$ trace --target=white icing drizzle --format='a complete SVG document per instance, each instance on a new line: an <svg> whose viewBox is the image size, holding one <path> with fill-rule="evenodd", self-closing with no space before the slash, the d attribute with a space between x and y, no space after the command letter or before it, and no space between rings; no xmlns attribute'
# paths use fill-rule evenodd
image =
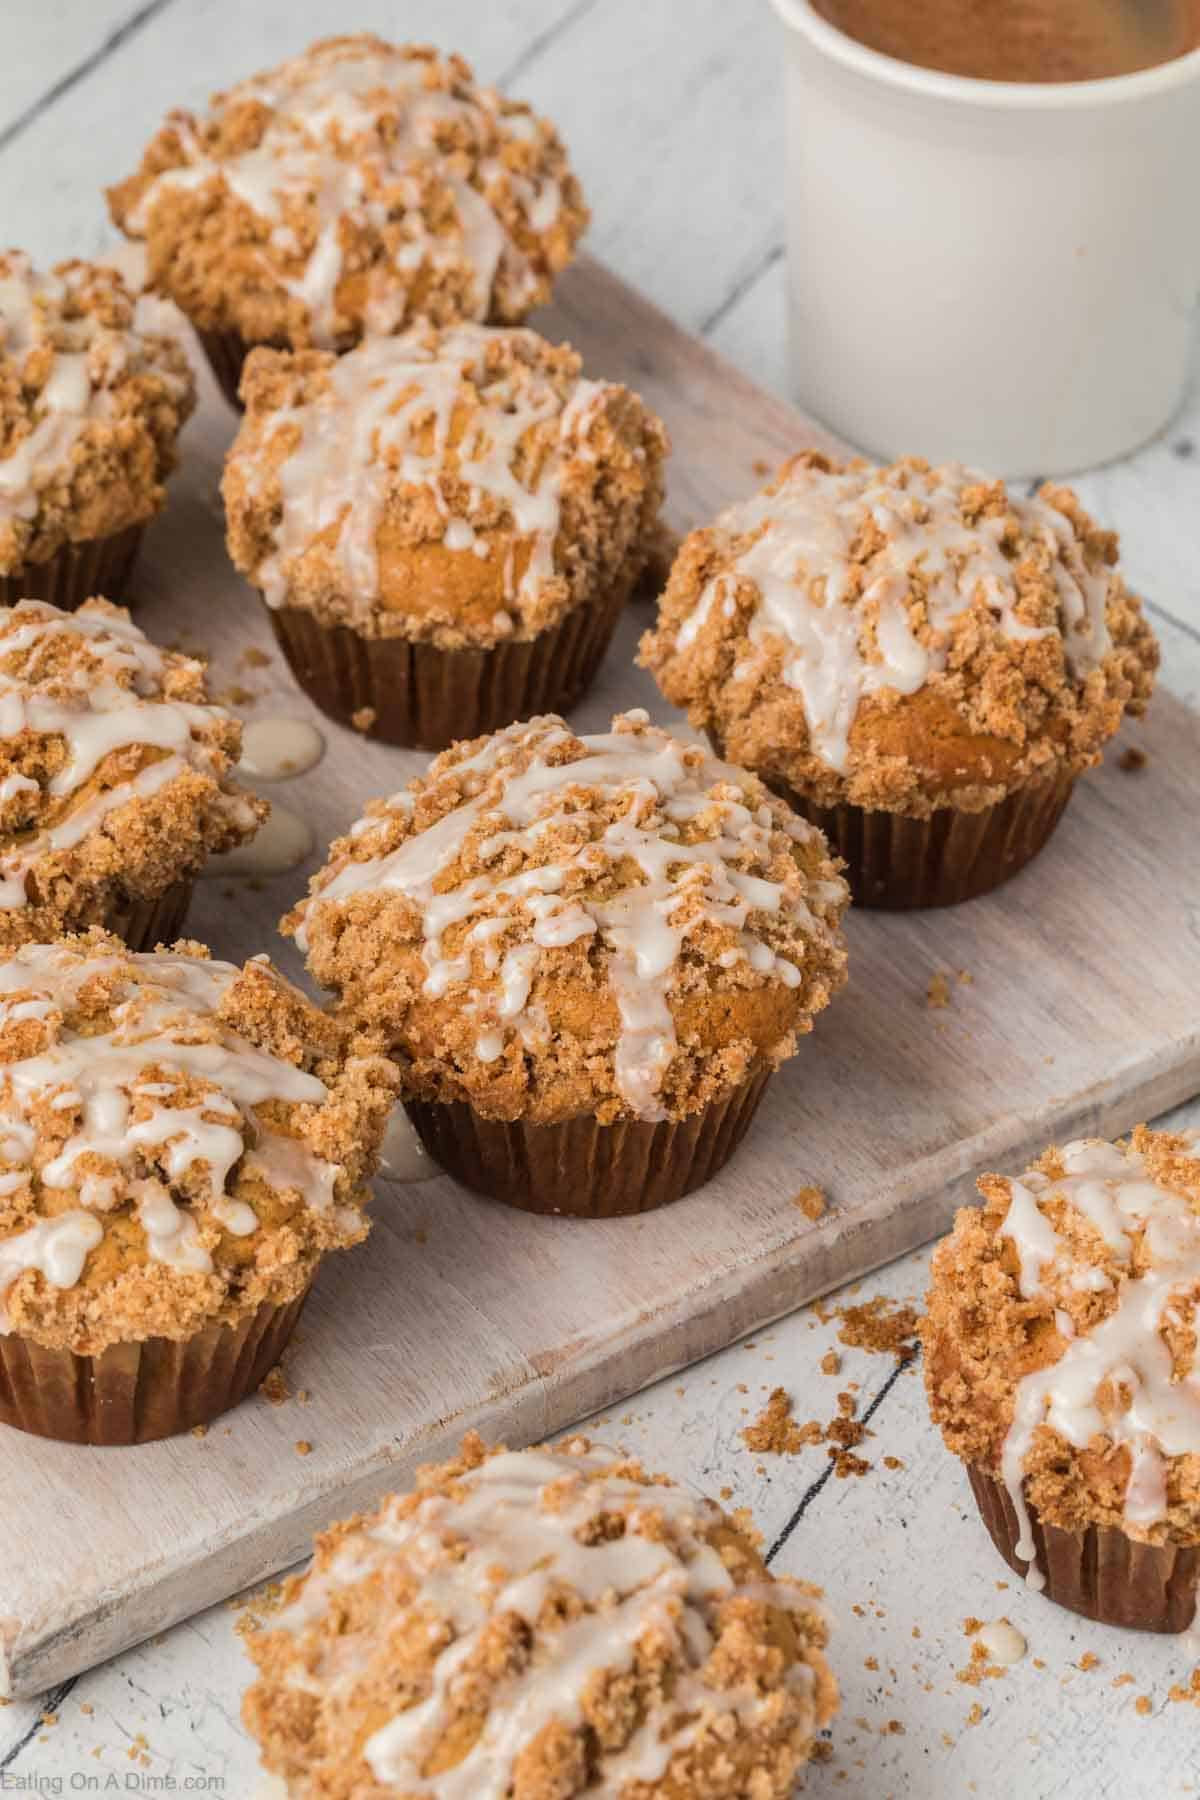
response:
<svg viewBox="0 0 1200 1800"><path fill-rule="evenodd" d="M782 1581L738 1587L704 1533L721 1519L720 1509L676 1486L647 1486L611 1472L612 1457L575 1447L565 1455L539 1451L498 1454L461 1479L462 1498L429 1494L407 1518L388 1508L342 1548L328 1569L310 1574L296 1600L275 1618L273 1629L300 1635L339 1589L400 1558L418 1581L418 1605L450 1630L435 1664L430 1695L375 1729L362 1754L380 1785L409 1796L435 1795L437 1800L505 1800L519 1754L553 1720L575 1728L582 1722L581 1702L590 1682L602 1673L632 1671L636 1647L647 1634L666 1640L681 1667L669 1701L647 1719L623 1749L607 1755L588 1791L599 1800L617 1800L630 1783L662 1780L673 1756L689 1747L700 1726L725 1718L751 1733L773 1704L753 1689L719 1690L704 1680L718 1607L739 1594L787 1611L815 1611L814 1601ZM479 1738L456 1766L429 1778L421 1772L453 1715L455 1680L492 1618L514 1612L535 1628L546 1603L560 1587L575 1590L586 1610L562 1627L539 1628L530 1665L498 1687ZM625 1534L581 1543L580 1530L604 1511L626 1515ZM785 1674L786 1686L812 1713L813 1671L799 1662ZM354 1676L353 1647L348 1644L333 1675L334 1689ZM298 1684L326 1694L329 1681L296 1674ZM674 1544L653 1535L655 1514L670 1527Z"/></svg>
<svg viewBox="0 0 1200 1800"><path fill-rule="evenodd" d="M466 324L435 334L421 327L395 338L370 340L337 360L325 389L308 402L280 409L269 418L266 444L283 429L298 440L277 471L282 499L273 550L254 577L271 606L286 603L291 560L330 534L345 590L358 605L371 602L379 588L376 536L388 497L402 484L427 489L441 514L445 548L463 554L488 545L469 520L453 513L442 486L452 480L467 485L472 513L484 498L500 504L528 549L528 559L518 579L511 549L503 572L505 601L534 596L555 573L554 551L565 467L584 445L599 398L610 391L602 384L580 381L564 405L558 385L536 362L519 362L519 375L487 363L489 346L508 339L539 345L534 334ZM532 428L546 425L531 482L514 469L518 447ZM448 460L451 427L465 417L465 429Z"/></svg>
<svg viewBox="0 0 1200 1800"><path fill-rule="evenodd" d="M293 1190L320 1211L332 1207L337 1168L316 1156L302 1141L265 1128L253 1109L268 1100L321 1105L328 1093L320 1079L256 1047L213 1016L239 972L233 965L180 956L82 953L68 946L26 945L0 963L0 1027L31 1018L49 1022L44 1048L0 1067L0 1160L5 1193L27 1185L76 1197L79 1208L46 1218L0 1244L0 1298L22 1270L36 1268L60 1288L77 1283L87 1252L99 1242L103 1228L96 1217L131 1197L152 1259L182 1271L207 1273L213 1266L193 1216L178 1206L171 1188L183 1183L233 1235L248 1235L258 1227L252 1207L227 1195L230 1177L243 1158L278 1190ZM99 975L117 980L110 1030L85 1036L64 1022L83 984ZM74 1128L56 1156L42 1161L33 1114L39 1105L74 1114ZM191 1079L212 1085L199 1104L171 1104L180 1086Z"/></svg>
<svg viewBox="0 0 1200 1800"><path fill-rule="evenodd" d="M144 357L145 347L139 332L107 326L91 311L67 317L73 296L94 274L87 266L50 273L37 273L26 255L11 251L0 258L0 359L23 370L31 353L53 349L48 372L35 401L33 428L0 458L0 527L12 519L30 520L37 514L42 488L62 472L78 439L90 422L114 417L111 387L123 378L131 360ZM155 363L156 370L173 393L182 393L183 382L168 367Z"/></svg>
<svg viewBox="0 0 1200 1800"><path fill-rule="evenodd" d="M389 1117L380 1151L380 1177L396 1184L409 1184L422 1181L438 1174L439 1170L425 1151L420 1139L401 1107L397 1106Z"/></svg>
<svg viewBox="0 0 1200 1800"><path fill-rule="evenodd" d="M274 801L267 819L250 842L241 844L231 851L210 857L200 872L202 877L212 879L234 875L267 878L291 871L306 860L315 849L315 837L311 826L299 814Z"/></svg>
<svg viewBox="0 0 1200 1800"><path fill-rule="evenodd" d="M292 778L308 771L320 761L325 749L324 739L318 729L306 719L280 716L257 719L243 725L240 767L251 775L271 780Z"/></svg>
<svg viewBox="0 0 1200 1800"><path fill-rule="evenodd" d="M64 739L67 764L45 784L48 801L68 800L84 786L111 751L140 746L164 753L132 776L122 776L0 856L0 909L11 910L28 905L27 875L42 856L77 845L113 811L138 797L147 798L191 768L222 782L222 756L199 735L205 726L229 716L219 707L166 699L162 691L167 659L128 618L106 611L62 612L46 603L26 600L5 613L0 621L0 659L31 652L19 674L0 670L0 739L12 740L27 732ZM80 663L66 675L59 666L53 669L54 695L40 690L38 650L63 636L83 641L116 672L131 677L131 687ZM255 816L243 797L228 791L220 798L233 820L252 829ZM2 785L3 801L38 787L38 783L16 773Z"/></svg>
<svg viewBox="0 0 1200 1800"><path fill-rule="evenodd" d="M548 763L544 754L572 738L567 726L552 718L508 728L455 767L467 796L456 808L382 857L346 862L307 904L297 941L307 949L307 911L372 890L404 895L423 915L425 992L435 998L471 976L471 948L483 947L485 965L499 975L499 998L488 999L471 987L466 1003L480 1020L478 1055L494 1061L513 1033L536 1032L538 1021L529 999L544 950L595 935L606 950L607 974L622 1023L614 1060L617 1087L633 1114L645 1120L665 1117L658 1090L678 1042L668 993L688 933L709 922L734 927L752 968L794 986L802 980L801 970L755 933L753 915L785 917L815 939L829 938L829 928L798 895L734 865L748 854L765 854L773 832L785 829L798 841L807 841L813 828L790 816L783 824L765 803L752 810L743 800L745 776L700 749L647 724L644 712L615 720L613 732L580 737L583 754L570 762ZM468 837L485 818L496 824L480 851L486 857L564 821L568 790L579 785L620 806L620 815L595 841L587 837L557 861L506 877L477 874L441 892L438 879L458 858ZM583 870L589 882L630 862L642 879L623 878L611 899L561 893L569 875ZM684 842L678 825L710 809L716 814L713 836ZM477 917L460 954L444 955L441 941L449 926ZM500 961L489 940L513 923L524 936ZM510 753L527 740L539 751L522 774L514 772ZM400 793L388 807L410 811L411 797ZM351 829L357 836L379 821L369 815ZM841 884L829 884L819 898L836 899Z"/></svg>
<svg viewBox="0 0 1200 1800"><path fill-rule="evenodd" d="M333 348L347 323L338 312L338 291L344 272L343 222L377 232L399 225L401 242L379 266L367 269L367 330L386 334L405 322L409 286L421 276L466 265L473 275L469 317L487 318L500 265L514 301L531 305L540 289L537 271L494 207L492 196L510 186L531 232L549 231L559 214L559 189L553 179L515 176L494 156L477 161L478 185L467 177L491 133L518 137L520 115L504 115L498 94L472 87L463 95L429 83L430 63L405 51L366 41L316 49L265 75L242 82L220 97L211 121L253 101L273 109L261 139L252 149L215 158L206 151L187 114L175 113L168 120L187 158L184 166L163 172L150 183L127 223L134 234L144 234L162 195L217 181L272 227L271 247L287 256L299 247L285 214L289 204L315 197L318 236L299 273L282 284L307 310L314 343ZM422 209L431 192L448 200L455 225L428 225ZM266 268L267 279L279 280L275 257ZM444 149L447 132L457 136L453 154ZM463 133L473 148L465 157L458 147Z"/></svg>
<svg viewBox="0 0 1200 1800"><path fill-rule="evenodd" d="M773 644L785 646L782 680L802 695L813 747L834 770L846 770L850 732L862 700L886 688L911 695L947 663L950 624L980 595L1002 633L1017 642L1046 636L1052 628L1031 626L1018 617L1014 564L1002 549L1003 517L964 523L959 507L963 490L988 479L958 464L926 472L910 470L904 488L883 468L828 471L802 465L792 470L777 493L762 492L728 509L718 520L720 531L753 539L705 589L675 638L680 651L694 643L719 597L728 619L735 583L752 582L759 591L747 628L750 653L736 673L747 676ZM1109 647L1105 605L1116 573L1090 571L1071 521L1044 500L1009 497L1009 506L1027 537L1050 548L1059 599L1059 621L1068 667L1080 679L1101 662ZM876 526L886 539L866 566L866 586L856 596L851 585L853 547L865 526ZM918 642L906 604L915 574L922 582L933 643ZM874 651L863 651L865 609L877 610Z"/></svg>
<svg viewBox="0 0 1200 1800"><path fill-rule="evenodd" d="M1100 1435L1129 1452L1130 1464L1124 1511L1129 1526L1146 1529L1164 1518L1167 1508L1166 1458L1200 1452L1200 1369L1177 1380L1163 1329L1175 1304L1185 1297L1200 1306L1200 1218L1184 1197L1146 1177L1144 1157L1097 1139L1069 1143L1061 1153L1066 1176L1058 1180L1034 1170L1011 1184L1012 1200L1000 1233L1013 1241L1019 1258L1021 1294L1028 1300L1045 1296L1047 1272L1070 1275L1073 1254L1041 1207L1051 1197L1060 1198L1091 1224L1120 1265L1115 1309L1087 1332L1071 1336L1059 1360L1026 1376L1017 1386L1013 1419L1002 1450L1001 1473L1021 1527L1016 1553L1029 1563L1029 1585L1043 1587L1023 1487L1024 1469L1037 1429L1046 1424L1078 1450ZM1136 1237L1142 1242L1147 1264L1135 1273L1131 1259ZM1128 1406L1101 1401L1118 1393L1129 1396Z"/></svg>

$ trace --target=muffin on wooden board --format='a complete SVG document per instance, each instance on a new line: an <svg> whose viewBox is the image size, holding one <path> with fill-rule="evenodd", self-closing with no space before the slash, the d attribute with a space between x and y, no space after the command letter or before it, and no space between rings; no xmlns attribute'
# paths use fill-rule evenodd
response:
<svg viewBox="0 0 1200 1800"><path fill-rule="evenodd" d="M231 557L266 600L277 636L301 685L327 714L389 742L434 750L545 710L569 709L590 686L619 616L657 542L667 438L659 421L623 386L585 379L579 356L524 329L494 329L468 324L375 340L338 359L320 352L254 352L245 376L246 417L228 458L223 486Z"/></svg>
<svg viewBox="0 0 1200 1800"><path fill-rule="evenodd" d="M132 297L114 268L75 261L59 263L50 273L37 272L23 252L0 253L0 604L38 597L70 610L92 594L122 592L144 528L165 503L165 479L175 465L177 436L194 406L194 382L182 349L168 334L139 329Z"/></svg>
<svg viewBox="0 0 1200 1800"><path fill-rule="evenodd" d="M92 925L105 925L138 950L179 935L197 875L210 854L227 850L251 839L270 808L231 779L242 745L238 720L209 701L201 662L154 646L121 608L94 598L71 614L32 600L0 612L0 951L27 942L45 942Z"/></svg>
<svg viewBox="0 0 1200 1800"><path fill-rule="evenodd" d="M136 957L111 935L95 931L51 945L31 944L0 956L0 1421L39 1435L82 1443L127 1444L166 1436L206 1423L253 1391L288 1341L321 1256L363 1238L365 1190L396 1088L395 1068L384 1057L355 1055L347 1034L259 957L238 968L213 960L195 943Z"/></svg>
<svg viewBox="0 0 1200 1800"><path fill-rule="evenodd" d="M343 351L367 337L395 333L417 320L517 322L549 298L553 279L570 261L589 216L555 129L524 105L477 85L463 58L360 34L323 39L302 54L214 96L206 115L173 110L149 145L136 173L108 191L113 220L126 234L147 244L149 285L176 302L195 327L229 399L236 404L242 360L254 344Z"/></svg>
<svg viewBox="0 0 1200 1800"><path fill-rule="evenodd" d="M356 1029L377 1034L402 1063L407 1111L431 1154L467 1185L528 1210L594 1217L647 1210L677 1198L713 1176L740 1142L768 1079L846 978L846 956L840 926L848 894L823 837L749 775L654 727L637 711L614 719L611 733L579 737L552 715L449 750L404 791L370 806L312 881L311 894L283 922Z"/></svg>
<svg viewBox="0 0 1200 1800"><path fill-rule="evenodd" d="M1095 763L1125 714L1144 711L1158 659L1157 643L1117 565L1117 537L1096 527L1068 488L1044 486L1035 499L1017 499L1001 483L954 465L938 469L913 458L881 468L805 452L789 461L765 489L685 540L641 655L666 695L732 759L752 769L824 830L846 863L857 902L897 908L955 903L986 892L1019 870L1048 839L1081 772Z"/></svg>
<svg viewBox="0 0 1200 1800"><path fill-rule="evenodd" d="M277 1606L246 1633L259 1676L245 1696L242 1717L292 1800L343 1800L435 1794L442 1800L567 1800L592 1793L637 1795L639 1800L788 1800L839 1697L825 1654L829 1631L818 1588L767 1572L750 1523L631 1460L577 1438L547 1450L489 1451L472 1435L455 1461L419 1470L415 1490L386 1498L376 1513L345 1521L319 1536L311 1570L286 1582Z"/></svg>
<svg viewBox="0 0 1200 1800"><path fill-rule="evenodd" d="M981 1177L984 1208L960 1210L952 1234L936 1249L924 1336L929 1404L949 1447L964 1460L987 1530L1009 1564L1060 1605L1102 1622L1157 1631L1182 1631L1196 1621L1200 1575L1200 1149L1194 1133L1153 1132L1142 1126L1124 1146L1087 1139L1049 1150L1021 1177Z"/></svg>

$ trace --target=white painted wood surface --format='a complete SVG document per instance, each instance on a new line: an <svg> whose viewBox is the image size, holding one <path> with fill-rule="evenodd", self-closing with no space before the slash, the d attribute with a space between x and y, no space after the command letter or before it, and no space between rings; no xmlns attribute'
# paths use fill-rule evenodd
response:
<svg viewBox="0 0 1200 1800"><path fill-rule="evenodd" d="M144 8L72 3L5 8L5 64L0 93L0 167L7 235L45 257L96 249L106 237L94 185L122 174L166 103L189 99L326 31L358 23L462 46L488 77L503 75L559 119L581 165L598 218L591 247L764 383L783 391L776 44L766 8L693 0L683 9L661 0L498 0L484 8L468 0L359 6L352 21L325 0L263 0L251 10L197 0ZM779 1566L824 1579L840 1623L837 1656L846 1699L834 1732L834 1764L809 1776L810 1792L1100 1796L1193 1791L1195 1714L1165 1698L1180 1671L1177 1647L1079 1624L1022 1591L995 1591L1006 1574L974 1518L959 1473L928 1426L915 1376L894 1383L874 1418L876 1470L861 1481L826 1483L779 1554ZM219 1607L52 1697L60 1723L42 1729L37 1702L0 1712L0 1785L32 1792L111 1773L127 1792L140 1776L245 1797L254 1790L256 1758L235 1720L245 1666L229 1635L231 1615ZM772 1540L824 1465L819 1449L796 1460L753 1457L736 1432L776 1380L793 1388L800 1416L830 1416L834 1391L851 1379L878 1393L886 1364L849 1352L837 1380L817 1372L833 1332L801 1312L767 1335L659 1386L602 1427L659 1466L753 1506ZM1197 460L1179 453L1200 428L1194 397L1175 430L1132 462L1079 481L1083 496L1123 530L1127 566L1154 603L1167 657L1166 686L1190 700L1200 695ZM952 1680L967 1658L960 1619L1009 1613L1030 1638L1030 1657L1002 1681L977 1692ZM3 131L113 28L145 11L147 22L6 144ZM253 1440L283 1447L310 1436L309 1409L294 1403L254 1424ZM924 1257L911 1257L872 1280L867 1290L914 1297L924 1281ZM103 1528L98 1507L81 1508L77 1536L95 1549ZM177 1513L146 1534L161 1543L187 1518ZM1119 971L1138 924L1108 947ZM1085 1650L1102 1660L1089 1674L1071 1670ZM1152 1695L1152 1717L1134 1711L1137 1694ZM975 1700L985 1709L977 1728L963 1728ZM1136 1682L1113 1690L1111 1679L1128 1669ZM905 1734L881 1734L889 1718L902 1721ZM903 1470L883 1470L883 1454L899 1456Z"/></svg>

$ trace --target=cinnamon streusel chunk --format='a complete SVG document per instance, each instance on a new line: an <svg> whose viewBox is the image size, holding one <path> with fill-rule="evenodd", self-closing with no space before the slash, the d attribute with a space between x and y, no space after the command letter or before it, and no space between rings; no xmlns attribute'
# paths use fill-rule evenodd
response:
<svg viewBox="0 0 1200 1800"><path fill-rule="evenodd" d="M240 724L208 700L202 663L154 646L118 606L94 598L71 614L32 600L0 612L0 947L52 939L120 916L134 902L153 901L194 878L208 856L249 840L268 811L267 804L238 787L230 775L240 753Z"/></svg>
<svg viewBox="0 0 1200 1800"><path fill-rule="evenodd" d="M837 1704L837 1686L824 1655L829 1630L816 1588L766 1572L747 1523L630 1460L576 1439L552 1449L490 1452L472 1435L455 1461L419 1471L415 1491L387 1498L375 1514L345 1521L319 1537L311 1571L286 1583L278 1610L247 1637L259 1674L244 1701L244 1719L294 1800L504 1800L568 1800L594 1791L633 1800L786 1800Z"/></svg>
<svg viewBox="0 0 1200 1800"><path fill-rule="evenodd" d="M214 96L207 114L172 111L147 149L138 172L108 192L113 219L129 235L147 241L150 284L175 301L203 332L235 332L243 342L346 349L365 335L391 334L421 316L442 324L459 318L517 321L548 298L553 276L567 264L588 220L582 196L555 131L523 105L477 85L462 58L363 34L323 39L303 54Z"/></svg>

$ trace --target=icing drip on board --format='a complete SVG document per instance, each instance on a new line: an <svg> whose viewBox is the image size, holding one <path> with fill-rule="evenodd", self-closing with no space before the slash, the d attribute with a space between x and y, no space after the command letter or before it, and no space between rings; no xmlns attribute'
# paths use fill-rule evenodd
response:
<svg viewBox="0 0 1200 1800"><path fill-rule="evenodd" d="M1023 1487L1025 1464L1038 1428L1047 1425L1078 1450L1100 1436L1127 1450L1131 1462L1124 1507L1127 1524L1142 1530L1158 1523L1167 1512L1166 1458L1200 1453L1200 1371L1177 1377L1171 1349L1162 1332L1179 1300L1200 1301L1200 1219L1184 1196L1147 1178L1143 1156L1098 1140L1079 1140L1061 1151L1065 1175L1060 1180L1035 1170L1011 1184L1013 1199L1000 1232L1012 1241L1019 1257L1021 1295L1028 1300L1046 1296L1047 1275L1068 1272L1076 1258L1040 1206L1054 1196L1063 1200L1094 1228L1119 1266L1116 1307L1086 1332L1071 1337L1059 1360L1024 1377L1016 1388L1013 1420L1002 1449L1001 1474L1021 1527L1016 1553L1029 1563L1029 1585L1043 1587Z"/></svg>
<svg viewBox="0 0 1200 1800"><path fill-rule="evenodd" d="M17 740L24 732L63 740L68 760L43 786L44 801L58 816L21 838L20 847L0 854L0 909L13 910L28 905L27 876L40 857L78 845L116 809L155 793L192 769L221 784L225 764L221 751L204 741L203 728L230 716L218 706L168 699L163 695L168 659L130 620L108 610L65 613L43 602L22 601L0 618L0 659L25 655L18 674L0 669L0 740ZM154 755L140 769L94 791L80 805L71 802L112 752L137 747ZM98 673L94 664L83 662L67 670L50 660L57 638L84 642L110 672ZM255 815L244 797L225 791L219 801L243 829L254 829ZM3 785L3 799L41 789L41 784L15 773Z"/></svg>
<svg viewBox="0 0 1200 1800"><path fill-rule="evenodd" d="M812 467L793 468L778 492L764 491L722 513L718 530L752 540L705 588L675 638L679 651L695 642L719 600L730 618L737 582L752 582L759 591L747 628L748 656L736 672L741 676L783 644L782 680L802 695L813 748L839 773L848 768L850 732L862 701L886 689L910 696L947 665L950 625L979 595L1001 633L1016 643L1044 637L1054 628L1027 624L1019 614L1014 564L1003 548L1005 519L984 515L968 525L960 511L963 492L988 478L957 465L927 472L911 470L903 488L882 468L853 468L838 472ZM1009 499L1008 505L1026 536L1050 550L1059 600L1059 621L1068 668L1078 680L1099 665L1109 647L1105 607L1115 571L1090 571L1071 522L1043 499ZM865 530L878 534L880 546L863 566L863 591L855 589L855 546ZM924 600L925 642L917 636L908 603L917 577ZM865 626L874 618L873 646L865 642Z"/></svg>
<svg viewBox="0 0 1200 1800"><path fill-rule="evenodd" d="M779 919L818 939L831 931L800 895L739 865L769 859L772 836L783 831L803 843L815 835L805 821L744 804L745 775L630 713L609 733L580 737L583 754L572 761L548 762L545 754L573 737L566 725L553 719L507 728L453 768L464 784L462 803L382 857L344 863L305 905L296 941L305 949L310 911L379 889L403 895L421 913L426 995L439 998L455 983L472 981L472 951L478 949L499 990L490 1001L471 985L464 1003L481 1024L476 1053L486 1062L498 1057L513 1035L536 1034L541 1026L530 993L545 951L586 938L599 940L621 1027L615 1054L616 1086L633 1115L650 1121L666 1117L658 1089L677 1048L669 988L690 933L714 922L737 932L737 953L757 972L795 988L803 980L801 969L762 936L768 920ZM479 850L485 862L571 817L571 790L583 788L618 811L599 837L586 835L551 862L510 875L474 874L447 888L441 880L485 819L491 828ZM611 895L564 891L581 874L590 889L615 872L617 887ZM703 814L712 816L712 835L688 842L679 827ZM528 739L539 752L521 773L503 756ZM458 953L443 950L446 931L474 919ZM521 939L500 957L490 941L516 923ZM833 902L843 891L840 883L814 883L810 897ZM350 832L359 837L379 822L368 814ZM412 799L401 792L387 806L410 812Z"/></svg>
<svg viewBox="0 0 1200 1800"><path fill-rule="evenodd" d="M493 188L510 188L531 232L546 232L559 216L559 189L554 179L513 175L499 157L479 158L489 134L522 138L530 129L527 115L503 113L500 97L488 89L458 94L427 80L428 62L402 50L361 42L295 59L267 75L240 83L221 97L213 122L254 102L272 110L260 141L245 151L211 156L184 113L168 120L187 162L155 176L127 221L132 232L144 234L163 195L219 182L271 227L272 250L286 256L300 247L287 215L289 203L315 200L316 238L298 273L282 283L306 309L314 344L333 348L345 326L338 313L338 290L345 272L343 222L377 231L399 222L402 240L379 269L367 268L366 325L374 333L390 333L405 321L408 285L424 268L434 272L466 264L473 275L469 317L487 318L501 261L514 296L532 305L539 291L539 275L488 197ZM423 210L431 191L449 201L453 229L432 229ZM277 279L277 259L263 259L267 279Z"/></svg>
<svg viewBox="0 0 1200 1800"><path fill-rule="evenodd" d="M0 963L0 1028L32 1019L47 1026L41 1049L0 1066L0 1184L7 1195L27 1186L75 1197L78 1205L0 1243L0 1295L25 1268L38 1268L54 1286L73 1287L103 1230L99 1219L128 1196L134 1200L150 1258L184 1271L209 1272L213 1261L199 1240L195 1220L176 1204L172 1189L185 1191L235 1237L255 1232L259 1220L248 1203L226 1196L231 1176L243 1159L278 1191L296 1191L309 1207L331 1209L337 1171L300 1140L263 1126L254 1109L267 1102L320 1105L330 1096L321 1079L259 1048L213 1017L240 971L232 965L176 955L85 954L64 946L28 945ZM116 980L109 1031L81 1033L65 1022L84 984L99 977ZM41 1154L35 1114L46 1107L71 1117L71 1131L52 1159Z"/></svg>
<svg viewBox="0 0 1200 1800"><path fill-rule="evenodd" d="M637 1728L623 1748L606 1753L587 1791L599 1800L616 1800L631 1783L658 1781L705 1724L730 1716L747 1734L770 1715L772 1700L750 1688L723 1690L704 1678L720 1607L737 1595L797 1613L815 1611L813 1597L783 1581L737 1586L706 1534L722 1523L720 1509L676 1486L649 1486L613 1472L611 1455L569 1447L566 1453L499 1453L460 1478L458 1499L431 1493L406 1517L388 1506L342 1546L328 1568L310 1573L296 1599L273 1619L270 1629L298 1636L322 1616L338 1590L388 1569L410 1568L420 1608L448 1626L447 1641L434 1662L430 1694L373 1731L362 1752L379 1784L404 1795L436 1795L438 1800L501 1800L510 1792L519 1754L552 1722L579 1728L584 1694L599 1676L631 1673L639 1644L647 1638L667 1643L678 1668L669 1701ZM453 1767L425 1776L428 1759L457 1714L455 1686L490 1622L508 1612L523 1619L535 1635L529 1666L501 1680L477 1739ZM546 1603L562 1590L572 1590L583 1606L566 1624L540 1624ZM813 1672L799 1661L788 1669L784 1684L812 1712ZM623 1534L590 1533L586 1528L600 1516L624 1516ZM354 1679L353 1634L346 1637L337 1668L342 1681ZM296 1670L291 1679L319 1694L325 1685Z"/></svg>
<svg viewBox="0 0 1200 1800"><path fill-rule="evenodd" d="M299 718L280 716L257 719L243 726L240 767L251 775L270 780L281 780L295 777L315 767L324 754L325 744L320 731L309 721Z"/></svg>
<svg viewBox="0 0 1200 1800"><path fill-rule="evenodd" d="M461 325L433 335L421 328L397 338L371 340L337 360L324 390L311 400L269 415L265 443L285 429L299 440L277 469L282 502L272 551L255 576L269 605L280 606L288 601L290 561L330 533L346 590L360 604L374 599L380 588L376 538L388 496L402 483L429 491L443 520L443 543L452 552L489 552L469 520L452 513L442 481L466 484L473 510L483 498L500 503L529 552L518 579L510 551L503 574L506 601L534 595L554 575L564 464L585 447L594 408L608 391L604 384L580 380L565 404L555 380L526 363L518 364L520 376L488 365L488 345L515 339L537 344L534 334ZM515 473L516 454L528 432L555 421L556 429L529 480ZM452 428L462 431L448 459Z"/></svg>

